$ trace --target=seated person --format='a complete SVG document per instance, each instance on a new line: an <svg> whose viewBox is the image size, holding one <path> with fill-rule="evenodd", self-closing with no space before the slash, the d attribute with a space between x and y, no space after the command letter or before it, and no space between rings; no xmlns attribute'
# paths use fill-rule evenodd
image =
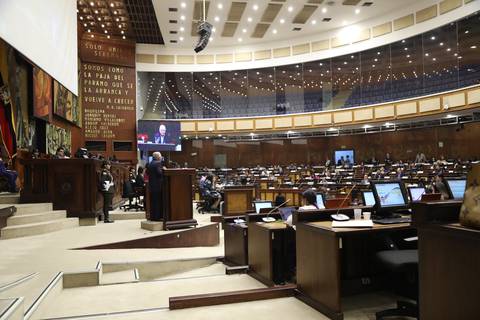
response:
<svg viewBox="0 0 480 320"><path fill-rule="evenodd" d="M1 176L7 179L8 183L8 191L13 193L18 191L17 190L16 185L16 180L18 176L17 172L12 170L8 170L6 164L0 156L0 176Z"/></svg>
<svg viewBox="0 0 480 320"><path fill-rule="evenodd" d="M137 170L137 175L135 181L136 181L135 184L136 187L143 187L145 186L144 173L144 168L141 166L139 166Z"/></svg>
<svg viewBox="0 0 480 320"><path fill-rule="evenodd" d="M303 201L303 206L299 207L298 211L302 211L317 210L319 209L317 203L317 196L315 191L311 189L308 189L302 193ZM293 215L289 215L291 216L287 219L286 224L293 226L294 229L297 229L292 224Z"/></svg>
<svg viewBox="0 0 480 320"><path fill-rule="evenodd" d="M281 194L279 194L275 197L274 206L274 207L278 207L282 206L282 207L286 205L285 200L286 202L285 196Z"/></svg>
<svg viewBox="0 0 480 320"><path fill-rule="evenodd" d="M362 181L361 179L361 184L366 185L370 184L370 182L368 174L364 174Z"/></svg>
<svg viewBox="0 0 480 320"><path fill-rule="evenodd" d="M55 159L68 159L68 158L65 154L65 148L63 147L58 147L54 156L52 157Z"/></svg>
<svg viewBox="0 0 480 320"><path fill-rule="evenodd" d="M444 178L442 173L440 173L436 175L434 181L434 189L436 193L440 193L441 195L441 199L444 200L449 199L450 196L449 195L446 185L444 181Z"/></svg>
<svg viewBox="0 0 480 320"><path fill-rule="evenodd" d="M212 209L217 209L220 203L221 199L221 195L215 190L213 186L214 184L214 179L212 174L208 174L205 179L202 185L200 185L201 195L207 199L212 201L212 205L209 207Z"/></svg>

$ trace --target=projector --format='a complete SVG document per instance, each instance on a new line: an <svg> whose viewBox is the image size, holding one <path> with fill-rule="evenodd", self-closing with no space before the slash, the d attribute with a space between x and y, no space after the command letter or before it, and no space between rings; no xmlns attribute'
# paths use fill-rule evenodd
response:
<svg viewBox="0 0 480 320"><path fill-rule="evenodd" d="M212 32L212 25L206 21L204 21L199 24L197 33L199 34L200 38L194 50L197 53L203 50L207 45Z"/></svg>

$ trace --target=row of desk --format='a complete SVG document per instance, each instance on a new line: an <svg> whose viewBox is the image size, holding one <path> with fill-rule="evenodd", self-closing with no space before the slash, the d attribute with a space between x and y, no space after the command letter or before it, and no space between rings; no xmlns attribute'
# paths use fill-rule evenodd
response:
<svg viewBox="0 0 480 320"><path fill-rule="evenodd" d="M477 319L480 314L480 306L475 302L480 284L480 280L477 274L480 267L480 231L462 227L457 223L461 202L455 201L444 202L420 203L415 204L412 224L379 225L374 224L373 228L332 228L329 216L332 210L295 213L294 222L296 226L296 231L282 222L268 223L261 222L262 214L247 214L245 224L232 224L234 217L224 217L225 243L225 259L227 264L240 265L248 265L252 276L268 285L297 281L298 298L333 319L343 319L342 297L348 295L382 288L388 280L372 262L375 251L382 250L380 240L384 234L399 238L413 236L418 232L420 302L420 319ZM340 209L343 214L352 215L353 207Z"/></svg>

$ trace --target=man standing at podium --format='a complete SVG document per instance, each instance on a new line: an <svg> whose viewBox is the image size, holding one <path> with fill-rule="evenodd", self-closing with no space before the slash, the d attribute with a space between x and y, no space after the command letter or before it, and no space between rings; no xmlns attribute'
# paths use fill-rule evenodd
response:
<svg viewBox="0 0 480 320"><path fill-rule="evenodd" d="M163 175L163 171L165 168L164 160L160 152L153 152L153 160L148 164L147 171L148 176L149 180L150 200L150 220L157 221L162 220L163 216L162 199L163 195L162 191Z"/></svg>

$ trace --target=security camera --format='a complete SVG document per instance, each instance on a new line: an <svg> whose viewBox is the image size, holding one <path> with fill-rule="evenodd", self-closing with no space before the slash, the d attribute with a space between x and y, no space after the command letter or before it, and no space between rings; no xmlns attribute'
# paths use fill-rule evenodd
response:
<svg viewBox="0 0 480 320"><path fill-rule="evenodd" d="M212 32L212 24L211 24L206 21L204 21L199 24L197 32L200 38L194 50L197 53L203 50L207 45Z"/></svg>

